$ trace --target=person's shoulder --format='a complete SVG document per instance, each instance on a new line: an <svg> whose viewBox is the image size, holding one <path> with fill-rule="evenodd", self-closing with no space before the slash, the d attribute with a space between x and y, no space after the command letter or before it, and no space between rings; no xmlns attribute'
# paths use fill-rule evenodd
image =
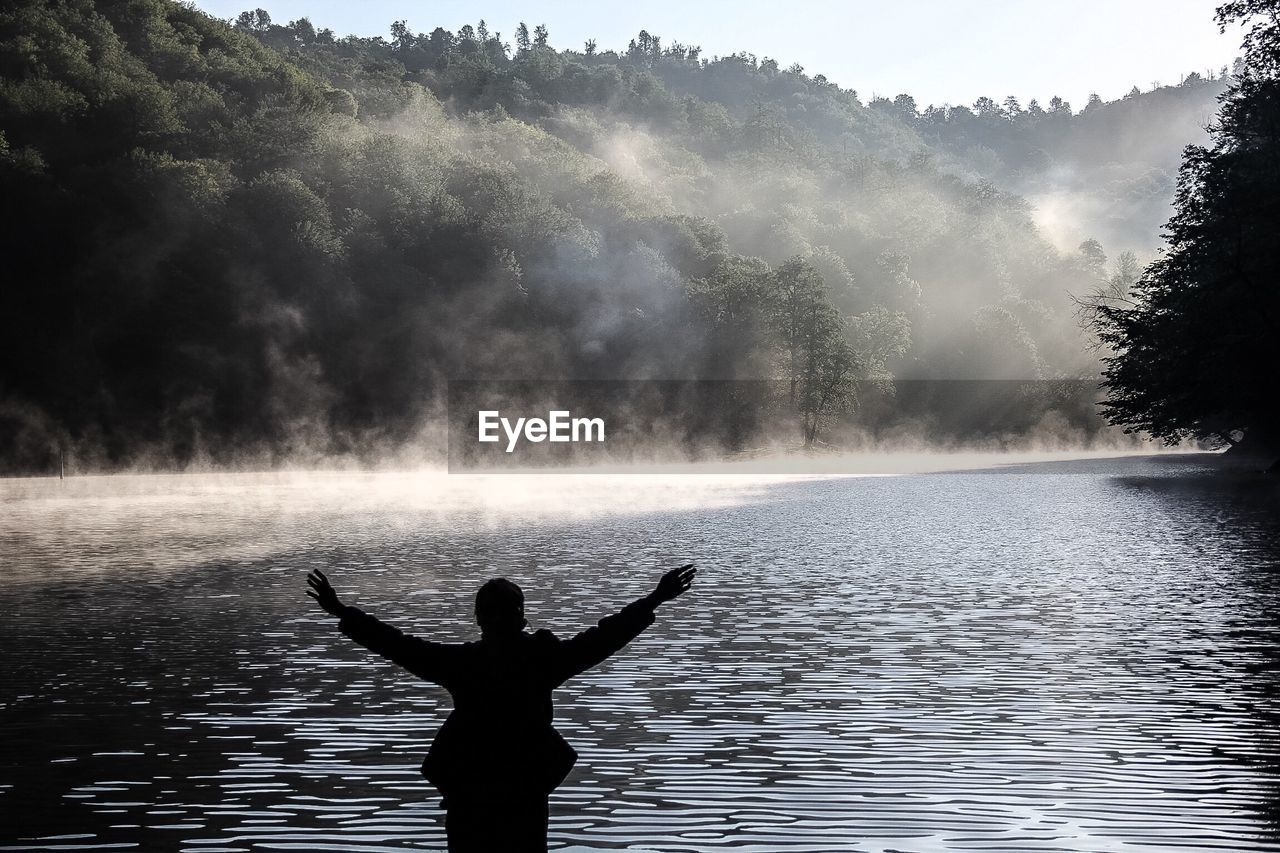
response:
<svg viewBox="0 0 1280 853"><path fill-rule="evenodd" d="M558 638L550 629L542 628L533 633L531 636L532 641L541 645L552 645L559 642Z"/></svg>
<svg viewBox="0 0 1280 853"><path fill-rule="evenodd" d="M484 647L483 641L479 640L472 640L455 643L445 644L441 647L453 654L460 656L473 656L481 652Z"/></svg>

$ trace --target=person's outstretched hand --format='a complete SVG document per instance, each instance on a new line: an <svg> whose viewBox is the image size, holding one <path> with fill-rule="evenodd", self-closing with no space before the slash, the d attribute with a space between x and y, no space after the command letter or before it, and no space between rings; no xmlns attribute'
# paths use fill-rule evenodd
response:
<svg viewBox="0 0 1280 853"><path fill-rule="evenodd" d="M344 610L344 606L339 599L334 589L322 571L315 569L307 577L309 588L306 593L314 598L325 611L335 616L342 617Z"/></svg>
<svg viewBox="0 0 1280 853"><path fill-rule="evenodd" d="M693 564L687 564L681 567L671 570L664 574L651 597L655 604L662 604L675 598L689 589L696 573L696 569Z"/></svg>

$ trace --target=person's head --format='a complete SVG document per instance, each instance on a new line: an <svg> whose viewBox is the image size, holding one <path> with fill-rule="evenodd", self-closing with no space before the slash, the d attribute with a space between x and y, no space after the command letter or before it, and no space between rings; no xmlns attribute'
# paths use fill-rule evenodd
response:
<svg viewBox="0 0 1280 853"><path fill-rule="evenodd" d="M476 595L475 608L476 619L484 634L508 634L520 632L527 624L524 615L524 594L518 585L504 578L494 578L483 584Z"/></svg>

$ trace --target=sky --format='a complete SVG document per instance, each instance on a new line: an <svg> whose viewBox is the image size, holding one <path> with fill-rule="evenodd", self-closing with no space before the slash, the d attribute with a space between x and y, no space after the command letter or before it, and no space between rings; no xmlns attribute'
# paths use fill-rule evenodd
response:
<svg viewBox="0 0 1280 853"><path fill-rule="evenodd" d="M198 0L195 5L220 18L231 18L247 8L263 7L278 24L306 16L319 28L330 27L337 34L386 35L393 20L405 19L413 31L428 32L438 26L453 30L481 19L511 42L517 23L547 24L553 47L581 49L584 40L595 38L601 49L622 49L643 28L669 42L701 45L705 57L744 51L776 59L783 68L798 62L810 74L821 73L864 98L911 93L919 104L967 104L984 95L1000 100L1011 93L1023 102L1060 95L1079 109L1093 92L1110 101L1137 87L1178 83L1186 73L1229 65L1238 52L1241 34L1237 27L1219 35L1212 13L1221 0L923 0L820 2L816 0L699 0L660 0L628 3L485 0L363 0L359 3L313 0Z"/></svg>

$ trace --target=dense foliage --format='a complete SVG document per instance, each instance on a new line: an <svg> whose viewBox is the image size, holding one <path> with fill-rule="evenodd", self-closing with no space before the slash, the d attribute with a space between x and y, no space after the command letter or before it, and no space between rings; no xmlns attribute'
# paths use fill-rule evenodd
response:
<svg viewBox="0 0 1280 853"><path fill-rule="evenodd" d="M432 443L443 382L450 377L764 377L787 380L808 442L841 407L854 377L1071 377L1096 371L1072 321L1069 293L1083 291L1105 273L1106 257L1096 240L1064 253L1045 238L1016 189L1076 155L1088 121L1103 140L1159 98L1200 103L1218 81L1198 80L1073 114L1068 107L920 110L900 98L863 104L853 91L746 54L704 60L696 49L643 34L623 53L555 50L544 27L516 32L514 49L483 25L420 35L398 21L389 39L339 38L304 19L279 27L260 9L229 24L168 0L21 0L0 11L0 182L8 212L0 243L11 273L0 293L0 458L10 470L43 466L64 448L84 467L121 465L145 456L174 463L248 452L260 459L303 458Z"/></svg>
<svg viewBox="0 0 1280 853"><path fill-rule="evenodd" d="M1277 449L1275 367L1280 361L1277 319L1280 315L1280 293L1276 281L1280 266L1280 28L1280 3L1275 0L1236 0L1218 9L1220 25L1262 17L1248 32L1244 68L1223 99L1211 147L1188 147L1179 179L1175 213L1167 228L1168 250L1150 266L1132 288L1113 287L1099 293L1092 306L1100 338L1116 351L1106 359L1105 380L1110 393L1106 413L1110 421L1174 442L1190 437L1234 444L1245 434L1265 453Z"/></svg>

